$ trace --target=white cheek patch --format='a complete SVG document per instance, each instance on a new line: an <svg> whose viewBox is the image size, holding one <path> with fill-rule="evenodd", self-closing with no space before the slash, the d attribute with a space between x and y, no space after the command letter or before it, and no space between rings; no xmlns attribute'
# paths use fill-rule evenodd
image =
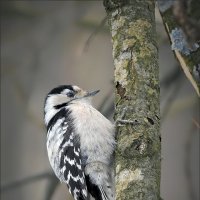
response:
<svg viewBox="0 0 200 200"><path fill-rule="evenodd" d="M71 91L72 90L66 89L62 91L61 94L65 94L65 95Z"/></svg>
<svg viewBox="0 0 200 200"><path fill-rule="evenodd" d="M57 94L59 95L55 95L49 96L46 102L45 111L47 111L57 105L68 102L70 100L68 96L67 98L67 95L61 94Z"/></svg>
<svg viewBox="0 0 200 200"><path fill-rule="evenodd" d="M54 106L64 103L68 102L70 100L67 96L67 95L60 94L58 95L49 95L46 102L45 107L45 124L47 125L51 119L59 110L60 109L55 109Z"/></svg>

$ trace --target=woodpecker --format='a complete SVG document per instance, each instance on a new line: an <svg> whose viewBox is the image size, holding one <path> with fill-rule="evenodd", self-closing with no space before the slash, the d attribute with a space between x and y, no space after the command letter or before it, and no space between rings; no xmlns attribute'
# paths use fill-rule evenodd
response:
<svg viewBox="0 0 200 200"><path fill-rule="evenodd" d="M92 97L97 94L99 90L92 92L85 91L77 86L71 85L61 85L51 90L48 94L45 100L44 111L44 119L47 130L47 151L50 164L55 174L59 180L67 185L70 192L75 200L90 200L91 196L96 200L115 200L114 186L113 159L113 153L115 146L115 134L114 125L98 111L92 106Z"/></svg>

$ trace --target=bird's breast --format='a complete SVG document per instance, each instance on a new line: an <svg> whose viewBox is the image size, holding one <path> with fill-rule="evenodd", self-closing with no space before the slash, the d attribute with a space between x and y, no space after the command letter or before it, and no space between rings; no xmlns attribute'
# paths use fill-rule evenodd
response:
<svg viewBox="0 0 200 200"><path fill-rule="evenodd" d="M80 140L81 151L84 158L87 158L86 162L91 162L95 161L102 160L107 163L110 156L113 152L115 142L114 137L114 127L112 123L107 119L98 111L90 105L78 105L80 106L75 106L71 109L71 113L73 120L73 124L75 129L75 133L79 136Z"/></svg>

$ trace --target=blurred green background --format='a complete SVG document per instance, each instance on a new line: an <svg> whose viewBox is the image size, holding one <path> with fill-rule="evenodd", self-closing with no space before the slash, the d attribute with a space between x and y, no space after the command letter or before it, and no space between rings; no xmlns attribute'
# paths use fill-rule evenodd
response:
<svg viewBox="0 0 200 200"><path fill-rule="evenodd" d="M102 111L106 116L112 120L113 112L113 95L114 91L113 82L113 75L114 67L112 57L112 51L111 38L107 24L99 26L106 15L102 1L1 1L1 132L1 200L45 200L49 199L56 200L66 199L67 191L66 186L58 183L50 168L46 150L46 131L43 124L43 107L44 99L49 90L60 84L74 84L88 90L100 89L101 93L94 98L94 105ZM183 73L174 57L160 17L156 10L156 16L159 50L161 93L161 104L162 124L161 128L162 140L162 164L161 195L164 200L199 200L199 120L199 104L197 96L192 86Z"/></svg>

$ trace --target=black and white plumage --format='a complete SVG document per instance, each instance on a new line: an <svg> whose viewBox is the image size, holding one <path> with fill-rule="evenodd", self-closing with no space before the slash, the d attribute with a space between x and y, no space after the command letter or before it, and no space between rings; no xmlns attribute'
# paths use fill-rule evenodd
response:
<svg viewBox="0 0 200 200"><path fill-rule="evenodd" d="M112 165L112 159L115 143L114 125L91 105L91 97L100 91L91 92L90 93L81 89L77 86L66 85L62 85L50 91L45 100L44 114L45 122L47 129L47 150L50 163L57 177L63 182L67 184L70 193L71 193L75 200L89 200L91 195L96 200L114 200L114 185Z"/></svg>

